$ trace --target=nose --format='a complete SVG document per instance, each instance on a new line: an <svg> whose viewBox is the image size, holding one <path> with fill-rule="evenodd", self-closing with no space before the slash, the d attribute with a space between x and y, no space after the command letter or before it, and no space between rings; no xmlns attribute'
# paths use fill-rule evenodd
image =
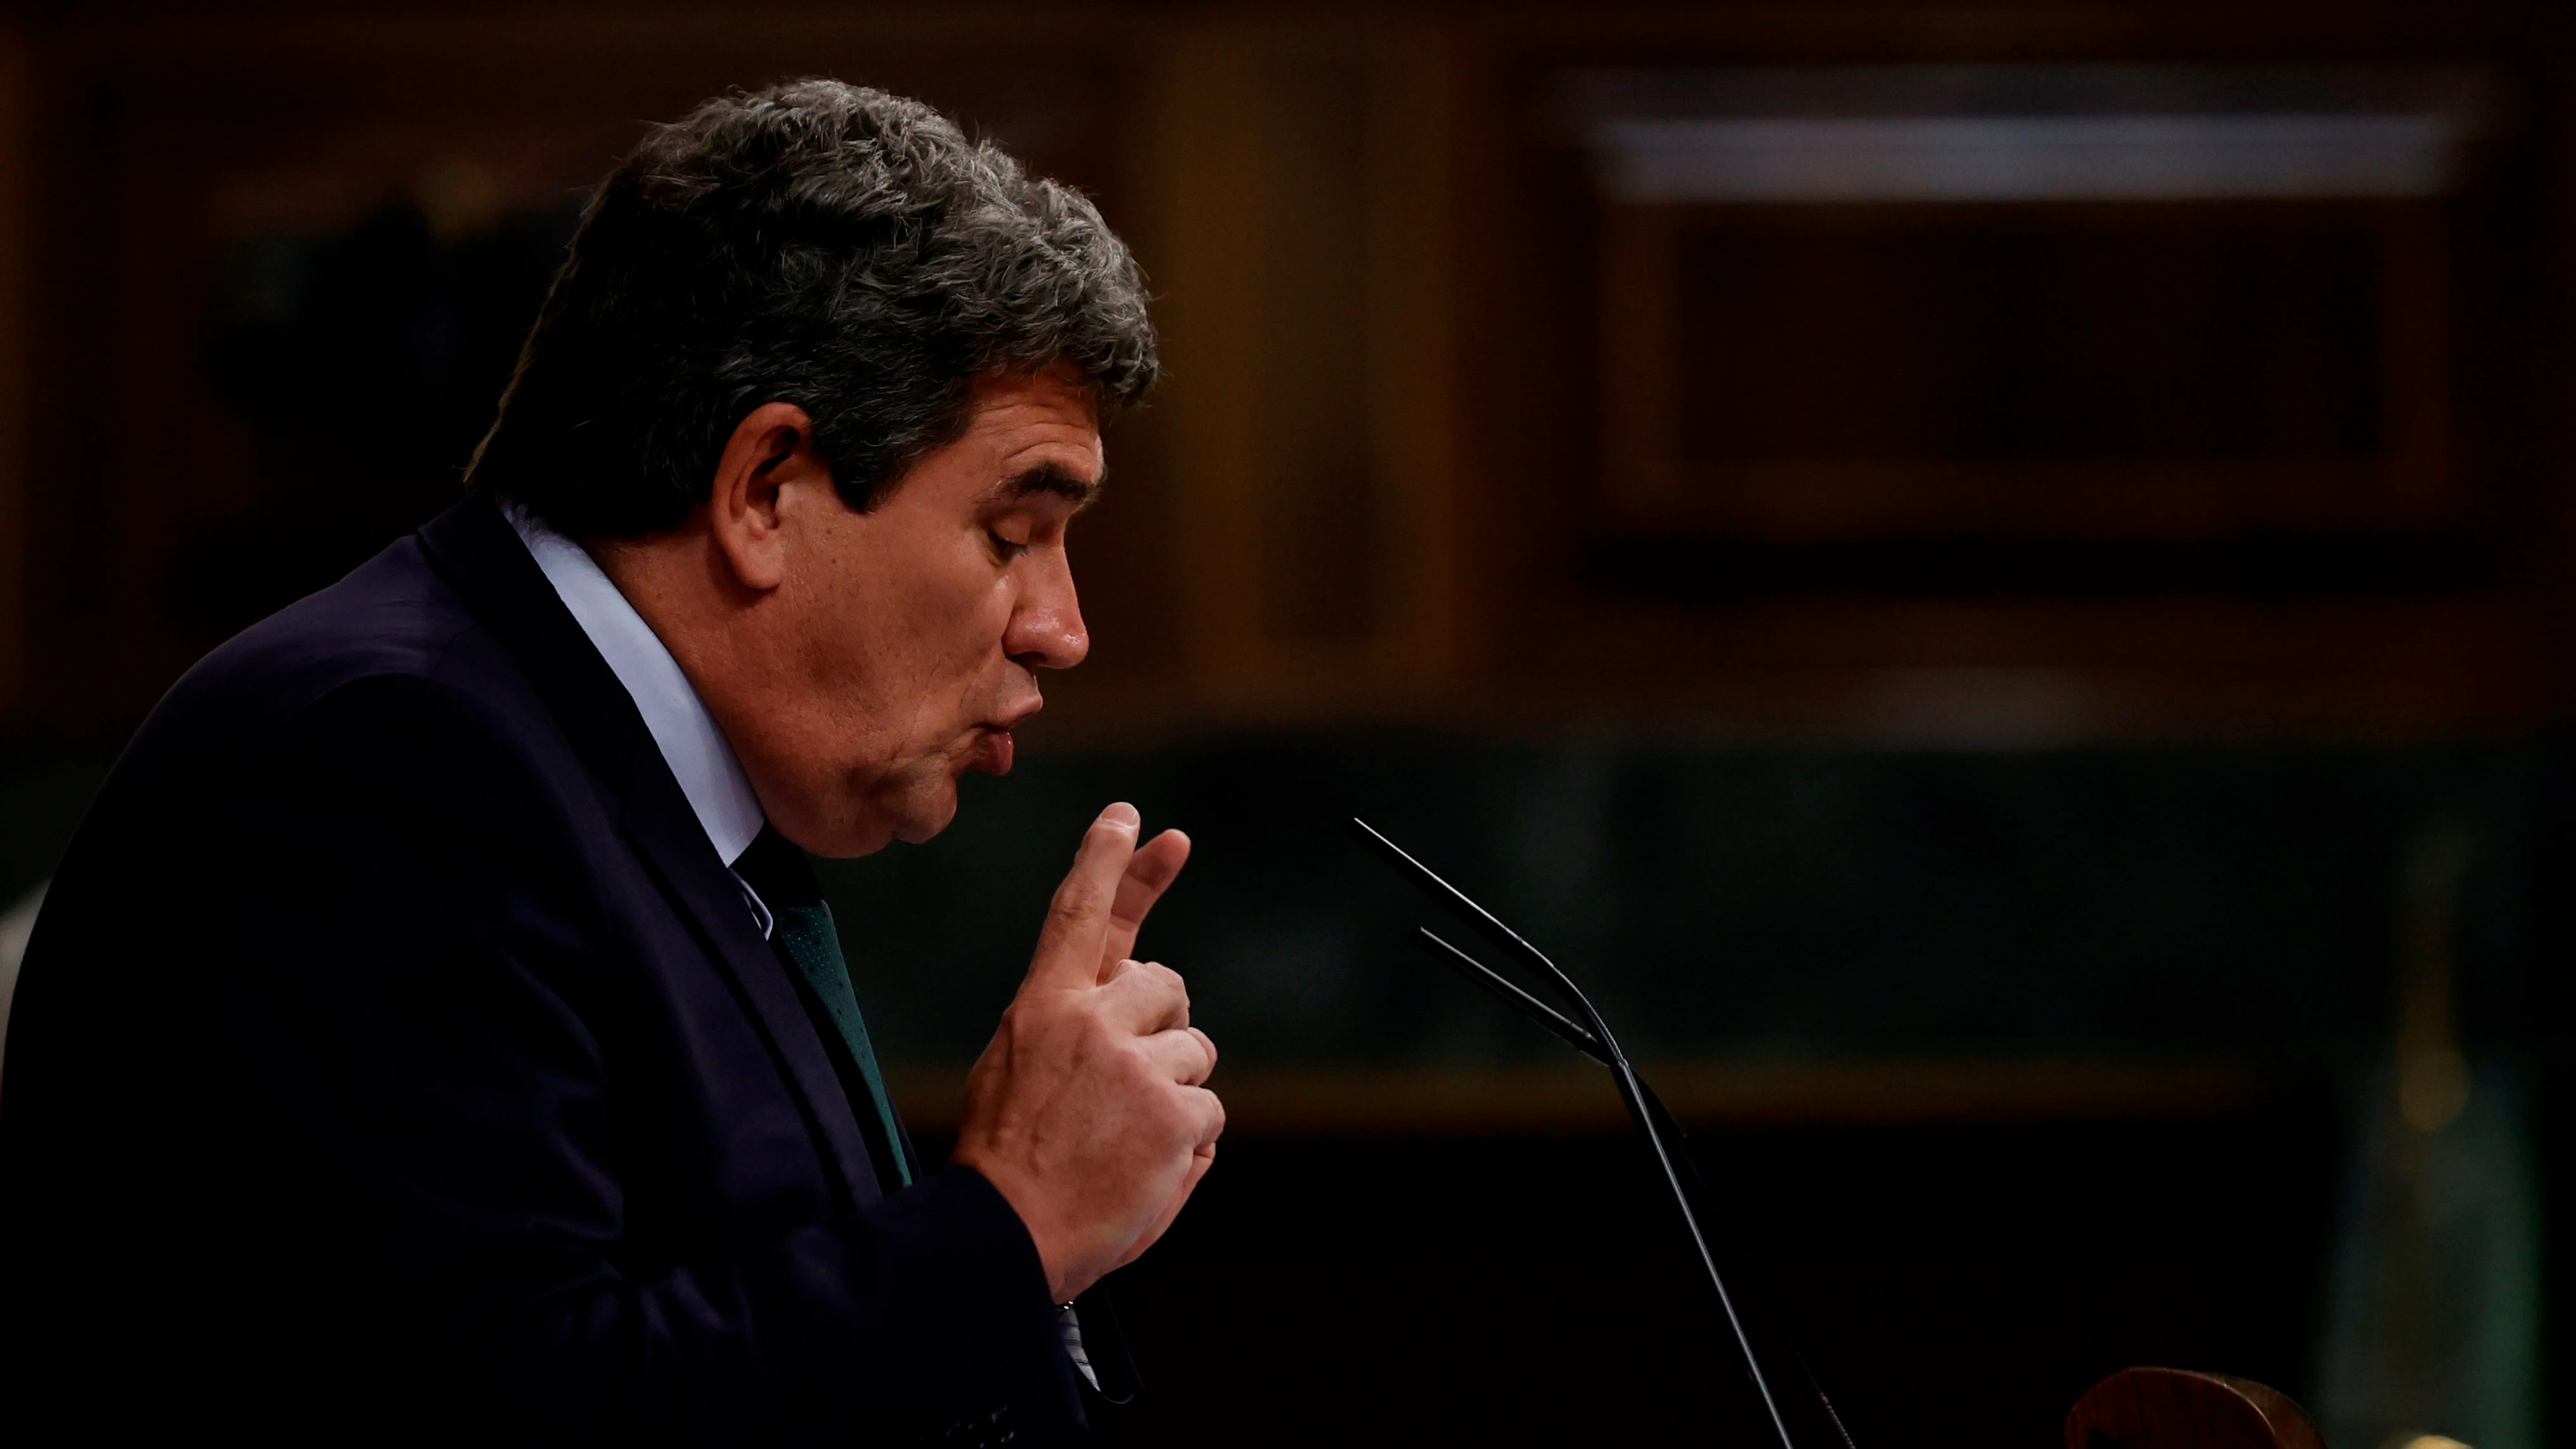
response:
<svg viewBox="0 0 2576 1449"><path fill-rule="evenodd" d="M1004 642L1007 655L1025 667L1066 669L1079 664L1088 654L1089 642L1069 564L1061 547L1033 553L1028 559L1027 585L1010 620Z"/></svg>

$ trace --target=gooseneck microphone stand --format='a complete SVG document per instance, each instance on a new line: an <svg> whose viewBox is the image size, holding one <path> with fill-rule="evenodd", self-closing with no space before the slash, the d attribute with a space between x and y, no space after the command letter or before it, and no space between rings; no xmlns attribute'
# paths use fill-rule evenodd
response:
<svg viewBox="0 0 2576 1449"><path fill-rule="evenodd" d="M1732 1241L1660 1100L1637 1074L1590 999L1549 958L1475 902L1362 820L1350 821L1360 838L1419 888L1503 952L1532 969L1579 1013L1579 1020L1565 1014L1429 929L1419 927L1417 941L1425 950L1610 1070L1621 1100L1647 1144L1721 1308L1757 1394L1782 1449L1799 1449L1756 1347L1745 1314L1713 1251L1711 1229ZM1846 1429L1792 1339L1788 1347L1799 1371L1844 1449L1854 1449ZM1770 1314L1785 1337L1787 1322L1774 1307ZM1745 1260L1740 1243L1733 1256Z"/></svg>

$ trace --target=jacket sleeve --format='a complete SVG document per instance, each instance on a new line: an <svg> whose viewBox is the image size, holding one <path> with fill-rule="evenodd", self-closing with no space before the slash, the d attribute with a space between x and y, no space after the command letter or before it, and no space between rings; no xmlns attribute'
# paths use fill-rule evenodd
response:
<svg viewBox="0 0 2576 1449"><path fill-rule="evenodd" d="M601 942L616 939L561 802L568 783L542 770L471 694L427 680L399 676L342 686L281 730L248 845L287 895L236 893L222 936L260 946L228 955L242 979L226 1007L248 1088L237 1117L268 1123L258 1156L272 1171L242 1220L306 1225L261 1247L300 1259L285 1271L345 1383L486 1437L572 1442L1044 1443L1079 1429L1081 1413L1032 1240L1001 1195L971 1170L952 1167L887 1200L723 1245L690 1262L646 1262L631 1249L630 1174L648 1157L631 1134L658 1109L653 1080L619 1072L616 1025L636 988Z"/></svg>

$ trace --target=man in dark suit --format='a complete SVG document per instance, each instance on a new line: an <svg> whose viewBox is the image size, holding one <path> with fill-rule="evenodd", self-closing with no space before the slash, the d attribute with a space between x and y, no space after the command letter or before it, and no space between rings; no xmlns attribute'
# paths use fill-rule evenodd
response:
<svg viewBox="0 0 2576 1449"><path fill-rule="evenodd" d="M1189 848L1112 805L1082 840L1021 989L976 1069L954 1163L919 1163L893 1111L806 851L854 856L943 828L965 769L1008 770L1012 727L1039 707L1036 670L1074 665L1088 648L1065 555L1066 524L1100 484L1100 411L1141 394L1157 365L1134 263L1090 206L916 104L831 82L725 97L649 137L595 197L456 510L211 655L175 687L128 747L62 866L28 952L0 1084L0 1420L13 1443L233 1429L269 1440L1041 1444L1080 1436L1086 1396L1124 1396L1123 1352L1092 1285L1159 1237L1208 1165L1223 1117L1178 976L1130 957L1138 926Z"/></svg>

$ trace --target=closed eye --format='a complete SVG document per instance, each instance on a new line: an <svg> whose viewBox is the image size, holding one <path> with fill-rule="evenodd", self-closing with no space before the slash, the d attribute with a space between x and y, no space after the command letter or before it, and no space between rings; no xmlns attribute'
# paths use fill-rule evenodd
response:
<svg viewBox="0 0 2576 1449"><path fill-rule="evenodd" d="M1028 552L1029 545L1011 540L996 530L986 529L987 537L999 561L1007 563Z"/></svg>

